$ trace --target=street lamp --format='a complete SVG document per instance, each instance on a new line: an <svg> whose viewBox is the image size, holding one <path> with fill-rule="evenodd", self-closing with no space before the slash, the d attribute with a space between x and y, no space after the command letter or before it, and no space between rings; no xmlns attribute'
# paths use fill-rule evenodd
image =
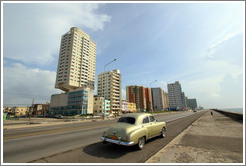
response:
<svg viewBox="0 0 246 166"><path fill-rule="evenodd" d="M150 107L152 115L153 115L152 102L150 100ZM156 80L155 80L149 84L150 90L151 92L151 84L155 83L156 82L158 81Z"/></svg>
<svg viewBox="0 0 246 166"><path fill-rule="evenodd" d="M104 116L103 114L104 118L102 119L105 119L106 109L106 104L105 99L106 101L106 96L105 94L104 101L104 107L103 105L104 109ZM115 61L117 60L115 58L114 60L105 65L104 66L104 73L105 71L106 66L114 62ZM111 103L110 102L110 104L111 104Z"/></svg>
<svg viewBox="0 0 246 166"><path fill-rule="evenodd" d="M114 62L115 61L117 60L115 58L114 60L105 65L104 66L104 73L105 71L105 67L110 64Z"/></svg>

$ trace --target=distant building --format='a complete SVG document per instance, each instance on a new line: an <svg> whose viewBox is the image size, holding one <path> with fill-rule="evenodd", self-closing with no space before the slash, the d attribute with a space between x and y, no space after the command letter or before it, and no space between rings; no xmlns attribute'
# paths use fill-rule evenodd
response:
<svg viewBox="0 0 246 166"><path fill-rule="evenodd" d="M60 50L57 71L55 87L56 88L64 91L66 93L52 95L51 98L50 111L54 114L70 115L87 114L93 114L93 92L95 85L95 76L96 46L96 42L91 39L90 36L78 28L72 27L69 32L65 33L61 38Z"/></svg>
<svg viewBox="0 0 246 166"><path fill-rule="evenodd" d="M187 107L188 107L194 110L195 109L197 108L197 102L195 98L193 99L187 99Z"/></svg>
<svg viewBox="0 0 246 166"><path fill-rule="evenodd" d="M121 112L122 102L121 96L122 98L121 85L121 75L119 70L111 70L113 71L108 71L100 74L98 75L97 94L99 97L103 97L107 100L110 100L110 113L117 114Z"/></svg>
<svg viewBox="0 0 246 166"><path fill-rule="evenodd" d="M50 113L55 114L59 114L63 115L68 116L83 114L93 114L93 90L87 88L85 89L78 89L71 91L67 93L59 94L55 94L51 96L51 102L50 109Z"/></svg>
<svg viewBox="0 0 246 166"><path fill-rule="evenodd" d="M105 100L104 97L102 97L94 96L94 103L93 110L93 114L97 115L101 115L105 113L105 114L109 114L110 112L110 100Z"/></svg>
<svg viewBox="0 0 246 166"><path fill-rule="evenodd" d="M184 99L185 97L183 91L182 93L181 85L178 80L174 83L168 84L168 88L169 102L169 106L172 110L173 109L181 110L185 108L185 99Z"/></svg>
<svg viewBox="0 0 246 166"><path fill-rule="evenodd" d="M12 114L14 114L16 116L24 116L28 115L30 107L12 107L11 111L12 109ZM32 112L31 109L30 111Z"/></svg>
<svg viewBox="0 0 246 166"><path fill-rule="evenodd" d="M122 99L122 113L128 113L129 111L128 106L128 102L127 101Z"/></svg>
<svg viewBox="0 0 246 166"><path fill-rule="evenodd" d="M127 101L129 101L131 103L135 103L137 111L143 112L147 111L151 111L152 107L152 103L151 90L150 88L146 88L142 86L139 86L133 85L131 86L127 86L126 89L126 93Z"/></svg>
<svg viewBox="0 0 246 166"><path fill-rule="evenodd" d="M183 107L181 108L186 109L187 108L187 104L186 97L184 92L183 91L181 97L182 95L182 103Z"/></svg>
<svg viewBox="0 0 246 166"><path fill-rule="evenodd" d="M43 115L49 113L50 105L50 103L45 103L47 104L34 104L33 109L33 115Z"/></svg>
<svg viewBox="0 0 246 166"><path fill-rule="evenodd" d="M129 112L134 113L136 113L137 112L136 105L135 103L128 103L128 108Z"/></svg>
<svg viewBox="0 0 246 166"><path fill-rule="evenodd" d="M151 88L152 100L153 110L156 111L163 111L168 108L168 96L162 88Z"/></svg>
<svg viewBox="0 0 246 166"><path fill-rule="evenodd" d="M134 103L130 103L126 100L122 100L122 113L133 113L137 112L136 108L136 104Z"/></svg>

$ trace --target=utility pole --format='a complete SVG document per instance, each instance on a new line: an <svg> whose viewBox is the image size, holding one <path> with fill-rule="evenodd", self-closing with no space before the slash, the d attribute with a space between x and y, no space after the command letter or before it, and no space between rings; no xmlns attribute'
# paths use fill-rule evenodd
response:
<svg viewBox="0 0 246 166"><path fill-rule="evenodd" d="M29 110L29 123L28 124L30 125L31 116L31 112L33 112L34 100L33 98L32 103L32 105L30 109Z"/></svg>

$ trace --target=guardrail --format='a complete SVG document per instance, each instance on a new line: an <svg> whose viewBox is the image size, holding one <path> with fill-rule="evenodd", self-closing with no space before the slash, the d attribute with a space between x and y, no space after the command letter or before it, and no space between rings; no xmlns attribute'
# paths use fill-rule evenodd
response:
<svg viewBox="0 0 246 166"><path fill-rule="evenodd" d="M218 112L231 118L237 121L243 122L243 114L239 113L232 112L222 111L224 110L211 109Z"/></svg>

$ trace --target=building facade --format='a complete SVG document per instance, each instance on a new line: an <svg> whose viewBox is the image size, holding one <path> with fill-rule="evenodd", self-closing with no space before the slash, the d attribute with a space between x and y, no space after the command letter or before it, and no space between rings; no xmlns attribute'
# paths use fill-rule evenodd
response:
<svg viewBox="0 0 246 166"><path fill-rule="evenodd" d="M184 92L183 91L181 97L182 95L182 99L183 109L187 109L187 102L186 97Z"/></svg>
<svg viewBox="0 0 246 166"><path fill-rule="evenodd" d="M52 95L51 98L50 113L55 115L56 114L60 114L66 116L70 116L82 114L93 114L93 90L92 90L88 88L84 89L78 89L71 91L67 93L57 94Z"/></svg>
<svg viewBox="0 0 246 166"><path fill-rule="evenodd" d="M174 83L168 84L168 88L169 102L169 107L172 109L177 110L181 110L185 108L184 101L184 94L182 94L181 83L180 85L179 81L177 81Z"/></svg>
<svg viewBox="0 0 246 166"><path fill-rule="evenodd" d="M136 103L129 103L128 101L127 107L129 112L134 113L138 112L137 111L136 107Z"/></svg>
<svg viewBox="0 0 246 166"><path fill-rule="evenodd" d="M29 111L32 115L32 111L30 107L12 107L12 114L16 116L24 116L29 115Z"/></svg>
<svg viewBox="0 0 246 166"><path fill-rule="evenodd" d="M122 99L122 113L128 113L129 111L128 106L128 102L127 101Z"/></svg>
<svg viewBox="0 0 246 166"><path fill-rule="evenodd" d="M69 32L66 33L62 36L61 40L59 57L57 69L57 73L55 87L56 88L64 91L66 93L59 94L55 94L51 96L51 102L50 109L53 114L71 115L82 114L93 114L93 92L95 85L95 74L96 52L96 43L90 37L90 36L78 28L72 27Z"/></svg>
<svg viewBox="0 0 246 166"><path fill-rule="evenodd" d="M188 99L187 97L187 107L188 107L194 110L197 108L197 102L195 98L193 99Z"/></svg>
<svg viewBox="0 0 246 166"><path fill-rule="evenodd" d="M162 88L151 88L152 100L153 106L153 110L156 111L163 111L167 109L168 107L168 96Z"/></svg>
<svg viewBox="0 0 246 166"><path fill-rule="evenodd" d="M127 86L126 89L126 93L127 101L131 102L129 103L134 103L136 104L136 108L138 112L142 112L151 111L152 105L151 89L150 88L146 88L142 86L139 86L133 85L131 86Z"/></svg>
<svg viewBox="0 0 246 166"><path fill-rule="evenodd" d="M50 105L50 103L45 103L47 104L34 104L33 109L33 115L43 115L49 113Z"/></svg>
<svg viewBox="0 0 246 166"><path fill-rule="evenodd" d="M99 97L103 97L107 100L110 100L110 113L117 114L121 113L122 106L122 102L121 85L121 75L119 70L111 70L113 71L109 71L102 73L98 75L97 90L97 94Z"/></svg>
<svg viewBox="0 0 246 166"><path fill-rule="evenodd" d="M110 110L110 100L105 100L104 97L102 97L94 96L94 103L93 110L93 114L97 115L101 115L105 113L105 115L109 114Z"/></svg>
<svg viewBox="0 0 246 166"><path fill-rule="evenodd" d="M96 44L90 37L90 36L81 30L75 27L72 27L69 32L68 32L62 36L61 41L59 57L56 80L55 88L57 88L67 92L74 89L81 88L89 88L94 90L95 82L95 74L96 52Z"/></svg>
<svg viewBox="0 0 246 166"><path fill-rule="evenodd" d="M136 113L137 112L136 108L136 104L134 103L130 103L126 100L122 100L122 113Z"/></svg>

